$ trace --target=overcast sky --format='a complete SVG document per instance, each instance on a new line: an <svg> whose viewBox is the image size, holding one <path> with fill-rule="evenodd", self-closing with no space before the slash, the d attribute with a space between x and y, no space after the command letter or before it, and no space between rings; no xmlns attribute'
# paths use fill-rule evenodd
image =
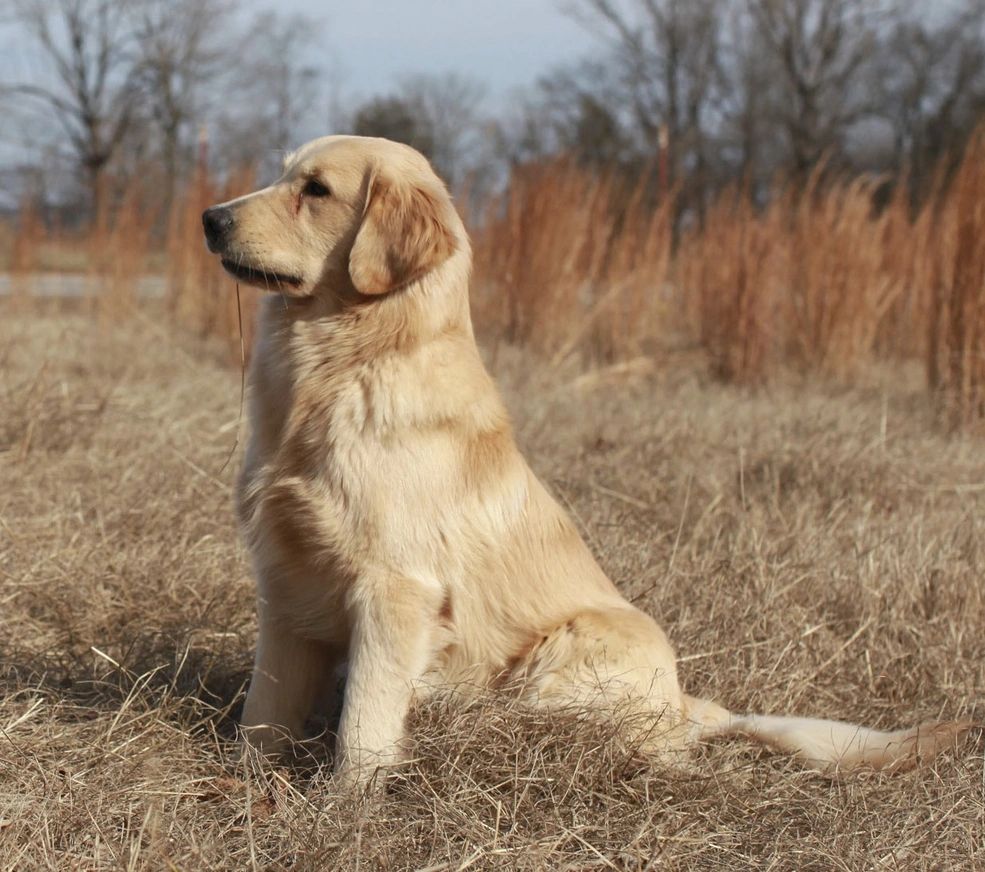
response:
<svg viewBox="0 0 985 872"><path fill-rule="evenodd" d="M592 52L598 45L585 27L563 12L564 0L246 0L245 7L259 12L269 8L284 16L300 14L316 22L314 45L300 47L303 60L322 69L327 79L321 92L339 106L350 107L371 95L392 89L403 76L417 72L440 74L452 72L464 74L485 86L489 109L494 111L508 101L515 89L533 83L540 74ZM36 46L23 38L21 31L4 19L3 8L7 0L0 0L0 77L14 81L43 82L51 75ZM22 151L18 132L0 128L0 164Z"/></svg>
<svg viewBox="0 0 985 872"><path fill-rule="evenodd" d="M339 0L248 0L245 7L257 10L271 9L283 15L301 14L319 23L325 51L325 68L344 71L348 86L365 92L385 89L402 75L413 72L463 71L486 83L492 93L505 93L513 86L526 84L551 67L590 52L593 40L587 29L563 12L563 0ZM36 65L36 48L26 43L0 13L0 68L28 75Z"/></svg>
<svg viewBox="0 0 985 872"><path fill-rule="evenodd" d="M342 87L364 94L385 90L402 75L414 72L440 73L450 71L465 73L486 84L492 97L507 95L512 87L527 84L552 67L588 53L593 45L591 35L562 11L558 0L331 0L280 0L275 9L282 13L300 13L323 22L323 38L329 61L324 66L342 73Z"/></svg>

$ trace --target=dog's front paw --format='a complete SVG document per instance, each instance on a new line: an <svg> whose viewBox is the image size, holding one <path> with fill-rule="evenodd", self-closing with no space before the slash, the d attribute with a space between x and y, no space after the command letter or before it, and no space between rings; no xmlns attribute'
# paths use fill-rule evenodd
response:
<svg viewBox="0 0 985 872"><path fill-rule="evenodd" d="M360 790L370 793L380 792L385 785L387 772L400 765L404 758L399 749L395 748L388 752L377 752L362 750L355 752L339 752L335 768L335 781L343 790Z"/></svg>
<svg viewBox="0 0 985 872"><path fill-rule="evenodd" d="M240 745L244 754L258 754L264 757L272 757L280 755L290 750L294 744L294 738L290 731L283 727L267 724L258 724L253 726L241 725L239 729Z"/></svg>

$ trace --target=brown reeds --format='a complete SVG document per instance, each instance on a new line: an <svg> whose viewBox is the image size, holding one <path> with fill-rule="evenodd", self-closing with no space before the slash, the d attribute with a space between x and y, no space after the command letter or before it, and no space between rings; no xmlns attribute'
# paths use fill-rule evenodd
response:
<svg viewBox="0 0 985 872"><path fill-rule="evenodd" d="M530 347L558 361L576 352L593 361L606 361L638 354L646 340L661 333L662 308L666 305L670 255L672 199L651 203L649 172L630 185L615 172L591 172L566 159L517 168L503 194L491 200L473 232L476 264L473 298L480 324L495 337Z"/></svg>
<svg viewBox="0 0 985 872"><path fill-rule="evenodd" d="M22 307L31 293L32 277L38 268L40 247L45 237L45 230L35 197L27 196L22 199L10 244L8 269L11 277L11 293L13 302Z"/></svg>
<svg viewBox="0 0 985 872"><path fill-rule="evenodd" d="M131 312L141 292L141 282L150 268L155 246L154 231L158 216L153 195L138 176L134 176L113 198L102 198L100 209L89 227L81 232L64 232L53 220L45 221L36 196L26 196L21 204L10 242L8 264L12 297L21 303L36 295L72 298L104 317L122 317Z"/></svg>
<svg viewBox="0 0 985 872"><path fill-rule="evenodd" d="M217 337L229 346L232 357L238 363L240 354L239 317L234 282L222 269L215 256L208 252L203 241L201 216L203 211L210 206L246 192L254 185L254 173L246 167L234 173L221 186L210 177L204 165L200 164L188 185L176 198L169 218L166 241L167 259L167 306L173 320L200 335ZM258 293L251 288L242 285L239 296L242 307L242 322L247 349L250 344Z"/></svg>
<svg viewBox="0 0 985 872"><path fill-rule="evenodd" d="M776 263L785 253L785 249L775 245L776 210L758 218L749 199L737 190L723 196L707 210L703 228L685 234L676 259L675 297L694 335L708 354L712 369L721 378L732 381L753 382L763 380L774 361L776 340L776 284L773 278L779 271Z"/></svg>
<svg viewBox="0 0 985 872"><path fill-rule="evenodd" d="M95 299L101 316L111 318L126 316L137 303L140 289L137 280L146 273L152 245L152 235L158 216L155 199L138 180L133 180L125 188L111 217L106 209L101 209L97 219L90 264L91 279L99 286L99 292Z"/></svg>
<svg viewBox="0 0 985 872"><path fill-rule="evenodd" d="M939 399L944 417L954 425L966 425L985 418L985 135L979 135L972 143L946 191L933 206L933 220L928 222L934 243L932 250L933 267L926 293L926 363L928 383Z"/></svg>
<svg viewBox="0 0 985 872"><path fill-rule="evenodd" d="M873 203L878 180L866 179L822 184L822 172L817 171L804 191L782 190L760 211L740 192L730 192L709 209L703 226L684 237L678 257L678 290L689 313L693 331L707 351L716 373L729 381L761 382L782 365L848 378L860 364L872 358L894 306L901 300L908 279L886 261L886 244L902 233L897 202L877 215ZM912 224L906 219L906 233L913 234Z"/></svg>
<svg viewBox="0 0 985 872"><path fill-rule="evenodd" d="M725 380L761 384L783 368L850 379L874 358L924 360L929 384L948 420L965 426L985 415L985 147L979 136L948 183L938 183L921 208L915 209L907 179L839 178L819 167L804 188L779 187L761 204L740 184L727 190L704 209L700 223L686 212L675 244L675 196L660 196L649 169L638 174L586 168L564 158L516 167L500 194L470 209L475 258L473 297L477 325L487 342L522 345L552 364L576 357L586 365L632 362L674 337L689 336L704 350L713 373ZM125 190L112 211L98 215L86 239L59 241L86 248L89 273L110 311L124 311L135 303L133 276L146 271L156 248L163 249L167 308L174 321L201 335L221 338L239 360L239 321L233 284L202 243L200 216L205 207L252 188L254 177L247 169L232 174L221 184L209 176L204 161L176 197L162 237L152 200L137 184ZM11 269L23 277L39 269L45 228L27 203L11 245ZM243 287L243 318L248 344L257 294Z"/></svg>
<svg viewBox="0 0 985 872"><path fill-rule="evenodd" d="M729 381L760 382L784 365L848 378L872 358L924 359L929 387L937 394L944 416L953 423L966 426L985 417L985 192L985 142L980 136L970 145L955 176L914 212L906 180L899 180L882 208L876 206L879 178L824 182L818 171L804 191L786 190L774 196L766 207L757 211L743 195L730 191L708 210L703 226L685 235L675 258L676 292L694 333L707 352L716 373Z"/></svg>

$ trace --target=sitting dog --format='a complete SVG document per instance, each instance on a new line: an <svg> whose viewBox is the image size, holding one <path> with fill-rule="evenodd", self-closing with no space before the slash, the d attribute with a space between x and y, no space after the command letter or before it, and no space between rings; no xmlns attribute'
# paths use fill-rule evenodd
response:
<svg viewBox="0 0 985 872"><path fill-rule="evenodd" d="M211 208L202 215L208 244L234 278L275 292L264 299L250 373L251 435L238 488L238 513L257 575L259 624L255 665L242 720L248 740L265 751L277 751L302 735L303 725L338 667L348 666L336 756L337 772L356 784L399 760L406 717L414 699L432 687L518 685L531 705L575 705L604 715L626 706L642 717L644 745L658 755L679 751L700 737L739 732L823 766L903 767L932 757L963 734L968 724L933 724L887 733L838 722L795 717L739 716L681 691L672 647L657 622L625 600L596 562L573 523L527 466L514 441L509 416L475 346L469 308L470 242L445 188L422 155L406 146L381 139L336 136L315 140L288 157L282 178L263 190Z"/></svg>

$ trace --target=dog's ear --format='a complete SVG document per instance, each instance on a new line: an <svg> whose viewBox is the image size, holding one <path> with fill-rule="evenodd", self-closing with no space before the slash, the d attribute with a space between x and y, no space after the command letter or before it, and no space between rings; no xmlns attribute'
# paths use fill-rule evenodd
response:
<svg viewBox="0 0 985 872"><path fill-rule="evenodd" d="M455 250L456 238L449 224L448 212L453 209L444 191L434 191L408 183L398 183L376 172L370 179L367 188L367 199L363 219L354 241L349 258L349 273L355 289L366 296L384 294L423 276L446 260Z"/></svg>

